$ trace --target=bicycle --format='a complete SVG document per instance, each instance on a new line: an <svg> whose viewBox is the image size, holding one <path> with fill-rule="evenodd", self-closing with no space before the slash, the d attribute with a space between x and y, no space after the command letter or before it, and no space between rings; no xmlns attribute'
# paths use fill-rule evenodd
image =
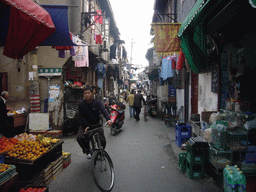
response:
<svg viewBox="0 0 256 192"><path fill-rule="evenodd" d="M100 190L104 192L108 192L112 190L114 185L114 168L113 163L110 157L106 151L104 150L102 145L100 141L99 134L96 130L103 129L107 124L106 122L106 124L102 126L101 124L94 126L89 127L95 129L87 131L90 144L90 149L92 152L92 161L91 159L92 166L91 173L94 181L96 185Z"/></svg>

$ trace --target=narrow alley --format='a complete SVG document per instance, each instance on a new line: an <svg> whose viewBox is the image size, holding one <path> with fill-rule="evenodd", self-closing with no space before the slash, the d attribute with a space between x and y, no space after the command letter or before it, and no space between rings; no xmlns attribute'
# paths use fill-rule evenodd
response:
<svg viewBox="0 0 256 192"><path fill-rule="evenodd" d="M105 135L107 139L107 145L106 150L113 160L115 171L115 184L112 191L117 192L121 191L128 192L149 192L158 191L164 192L169 191L173 192L202 191L221 191L214 181L210 177L199 180L194 180L190 179L184 174L180 170L178 166L178 158L175 156L171 146L171 135L173 127L167 127L164 122L158 119L149 118L146 122L142 119L138 122L128 116L128 109L126 109L126 118L121 132L114 136L110 135L110 128L105 128ZM91 191L99 191L94 182L90 174L89 160L86 157L82 152L76 141L75 136L68 138L64 138L63 151L67 151L71 152L71 163L67 168L63 169L49 185L49 190L52 192Z"/></svg>

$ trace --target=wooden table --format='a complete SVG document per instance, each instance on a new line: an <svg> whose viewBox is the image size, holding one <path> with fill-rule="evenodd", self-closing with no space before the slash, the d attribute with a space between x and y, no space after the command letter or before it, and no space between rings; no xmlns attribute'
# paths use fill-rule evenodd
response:
<svg viewBox="0 0 256 192"><path fill-rule="evenodd" d="M17 127L24 126L26 125L27 115L26 113L22 113L24 114L19 114L8 116L8 122L11 127Z"/></svg>

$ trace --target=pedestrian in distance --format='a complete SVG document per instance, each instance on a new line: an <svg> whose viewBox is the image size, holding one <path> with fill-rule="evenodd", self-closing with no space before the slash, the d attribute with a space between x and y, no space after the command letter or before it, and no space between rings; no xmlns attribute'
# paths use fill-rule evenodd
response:
<svg viewBox="0 0 256 192"><path fill-rule="evenodd" d="M1 123L0 133L7 137L8 137L8 130L7 115L8 111L11 111L11 109L6 107L6 102L9 97L9 93L7 91L3 91L1 94L0 99L0 125Z"/></svg>
<svg viewBox="0 0 256 192"><path fill-rule="evenodd" d="M131 92L127 97L126 101L129 105L130 118L134 117L135 113L134 106L133 108L134 100L134 93L135 93L133 89Z"/></svg>
<svg viewBox="0 0 256 192"><path fill-rule="evenodd" d="M82 148L83 152L87 154L87 158L91 158L91 154L89 146L89 141L87 137L87 132L91 126L94 126L100 124L101 119L100 115L103 114L103 115L107 121L108 125L111 126L112 122L104 106L100 100L94 98L94 94L93 90L90 86L86 86L88 87L85 87L83 95L84 95L84 100L79 103L78 107L78 111L80 123L80 125L77 136L77 141L81 148ZM105 150L106 144L106 140L103 129L98 129L97 132L98 130L99 137L103 147Z"/></svg>
<svg viewBox="0 0 256 192"><path fill-rule="evenodd" d="M142 105L142 101L144 105L144 107L146 103L144 98L142 94L141 93L141 89L140 91L139 89L137 94L135 94L134 98L134 102L133 106L135 111L135 115L134 118L138 121L140 120L139 116L141 111Z"/></svg>

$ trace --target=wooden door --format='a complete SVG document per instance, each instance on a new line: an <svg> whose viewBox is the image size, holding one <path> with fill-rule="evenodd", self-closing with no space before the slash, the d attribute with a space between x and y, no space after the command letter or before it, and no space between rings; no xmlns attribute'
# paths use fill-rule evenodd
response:
<svg viewBox="0 0 256 192"><path fill-rule="evenodd" d="M191 114L197 114L198 112L198 74L194 73L192 73L191 80Z"/></svg>

